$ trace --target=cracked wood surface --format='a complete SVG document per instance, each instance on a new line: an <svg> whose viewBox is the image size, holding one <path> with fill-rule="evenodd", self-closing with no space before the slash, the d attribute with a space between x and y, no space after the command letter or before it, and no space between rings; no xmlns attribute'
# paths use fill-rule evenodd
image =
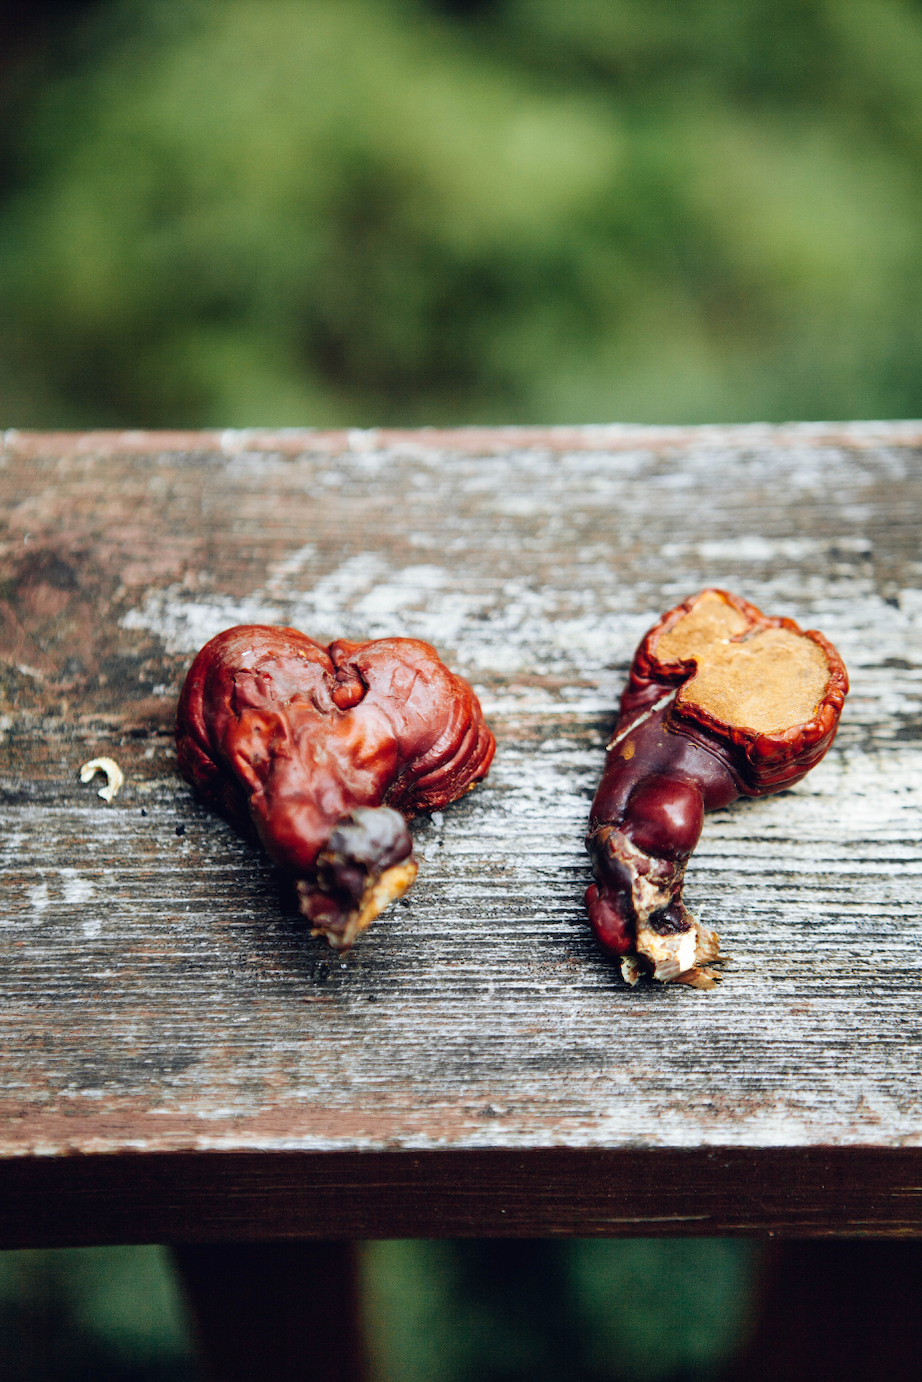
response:
<svg viewBox="0 0 922 1382"><path fill-rule="evenodd" d="M922 480L922 424L805 425L787 427L482 429L410 432L5 435L0 466L0 840L4 883L0 923L0 1242L28 1243L339 1233L922 1232L922 902L922 566L918 538ZM210 635L237 622L291 623L316 637L422 636L477 687L500 748L489 780L463 801L414 824L421 875L405 902L384 914L344 960L307 935L278 877L257 850L197 804L175 772L171 724L179 685L193 654ZM709 815L685 885L688 904L718 931L732 962L716 993L643 983L632 991L592 943L581 900L589 875L582 835L621 688L636 642L663 610L712 583L831 637L849 666L852 689L831 754L794 790ZM78 777L82 763L112 757L126 778L111 806Z"/></svg>

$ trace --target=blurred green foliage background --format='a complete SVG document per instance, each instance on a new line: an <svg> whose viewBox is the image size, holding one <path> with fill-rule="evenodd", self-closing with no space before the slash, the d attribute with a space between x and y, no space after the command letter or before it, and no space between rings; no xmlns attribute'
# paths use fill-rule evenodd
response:
<svg viewBox="0 0 922 1382"><path fill-rule="evenodd" d="M113 0L92 6L69 42L7 103L0 205L0 423L23 426L349 424L508 421L692 421L918 415L922 410L922 4L915 0L169 0Z"/></svg>
<svg viewBox="0 0 922 1382"><path fill-rule="evenodd" d="M447 1242L399 1241L366 1243L362 1253L362 1292L371 1382L712 1382L717 1382L746 1330L755 1258L753 1245L743 1240L641 1240L556 1242L505 1240ZM194 1382L197 1375L187 1317L167 1250L142 1246L0 1253L0 1376L7 1382Z"/></svg>
<svg viewBox="0 0 922 1382"><path fill-rule="evenodd" d="M756 1256L752 1242L713 1239L637 1240L402 1242L368 1243L364 1250L366 1330L377 1382L717 1382L747 1333Z"/></svg>
<svg viewBox="0 0 922 1382"><path fill-rule="evenodd" d="M107 1248L8 1251L0 1253L0 1377L5 1382L195 1382L189 1326L167 1250L143 1246Z"/></svg>

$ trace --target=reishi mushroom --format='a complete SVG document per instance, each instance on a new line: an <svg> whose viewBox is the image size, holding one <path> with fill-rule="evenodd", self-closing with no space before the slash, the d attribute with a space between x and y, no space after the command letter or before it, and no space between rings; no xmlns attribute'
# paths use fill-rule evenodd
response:
<svg viewBox="0 0 922 1382"><path fill-rule="evenodd" d="M790 619L767 617L747 601L720 589L707 589L666 613L641 641L634 657L602 778L592 805L587 843L595 880L585 893L590 922L602 948L621 959L622 975L633 985L646 970L658 979L712 988L719 974L712 966L720 951L717 934L692 916L681 899L686 864L699 839L705 811L726 806L740 796L760 797L796 784L824 756L834 738L849 682L844 665L834 646L817 631L803 631Z"/></svg>
<svg viewBox="0 0 922 1382"><path fill-rule="evenodd" d="M322 645L296 629L240 625L214 637L196 656L180 694L176 731L179 769L207 803L246 831L254 829L271 859L294 879L301 912L335 949L346 950L376 916L411 885L418 872L407 822L416 812L440 810L486 777L496 746L471 686L444 666L429 643L401 638Z"/></svg>

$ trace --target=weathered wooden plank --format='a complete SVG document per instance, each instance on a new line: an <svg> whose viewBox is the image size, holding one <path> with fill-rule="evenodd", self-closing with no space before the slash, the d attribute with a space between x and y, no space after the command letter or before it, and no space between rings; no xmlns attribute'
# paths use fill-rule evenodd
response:
<svg viewBox="0 0 922 1382"><path fill-rule="evenodd" d="M921 427L912 423L770 429L473 429L463 433L95 434L75 438L7 433L0 470L2 828L0 1154L12 1158L78 1153L202 1153L213 1175L213 1153L510 1152L731 1148L850 1149L857 1177L861 1149L918 1148L922 1140L918 987L922 968L922 711ZM427 638L478 687L501 746L489 781L461 803L416 824L423 869L406 905L391 909L343 962L305 934L265 860L199 807L175 774L170 729L174 697L191 655L210 634L241 620L292 623L318 637L405 634ZM797 789L710 816L686 888L734 960L715 994L645 984L631 992L591 943L580 899L589 875L581 838L619 688L638 637L662 610L710 582L827 633L843 651L854 685L833 752ZM348 1225L327 1207L304 1233L431 1231L438 1215L372 1217L372 1190ZM918 1231L916 1152L907 1149L900 1190L872 1231ZM102 753L116 757L128 780L112 807L77 780L79 764ZM496 1232L507 1184L497 1186L444 1231ZM517 1232L623 1231L570 1207L560 1222L522 1214ZM846 1222L815 1184L799 1206L796 1232L816 1232ZM722 1211L696 1231L734 1230Z"/></svg>

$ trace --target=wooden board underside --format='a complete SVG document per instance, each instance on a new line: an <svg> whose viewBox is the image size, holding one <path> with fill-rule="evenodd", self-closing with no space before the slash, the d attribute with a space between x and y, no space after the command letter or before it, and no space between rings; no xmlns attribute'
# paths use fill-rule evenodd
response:
<svg viewBox="0 0 922 1382"><path fill-rule="evenodd" d="M922 1202L918 1154L912 1149L855 1148L574 1150L557 1148L527 1151L241 1152L153 1153L6 1159L0 1163L0 1247L75 1246L101 1243L274 1241L311 1238L610 1237L662 1236L917 1237L922 1233Z"/></svg>
<svg viewBox="0 0 922 1382"><path fill-rule="evenodd" d="M524 1152L533 1149L844 1149L872 1148L922 1148L922 901L922 562L919 550L922 428L879 424L853 428L609 429L451 433L44 437L7 433L0 471L1 666L0 1155L14 1159L74 1152L211 1153ZM406 903L385 914L345 961L305 935L277 877L253 848L197 805L175 774L170 725L175 695L191 656L212 633L239 621L293 623L319 639L404 634L428 639L478 687L501 747L489 781L464 801L416 824L421 874ZM637 640L662 610L710 583L827 633L845 656L853 686L834 750L794 791L711 815L688 875L687 896L734 959L714 994L643 984L632 992L592 944L580 900L589 876L581 837L623 678ZM80 764L103 753L119 761L127 783L111 807L77 779ZM920 1221L914 1191L878 1223L905 1232ZM811 1232L845 1222L817 1190ZM480 1200L481 1227L499 1224L500 1189ZM630 1231L575 1216L562 1231ZM373 1231L408 1228L396 1210Z"/></svg>

